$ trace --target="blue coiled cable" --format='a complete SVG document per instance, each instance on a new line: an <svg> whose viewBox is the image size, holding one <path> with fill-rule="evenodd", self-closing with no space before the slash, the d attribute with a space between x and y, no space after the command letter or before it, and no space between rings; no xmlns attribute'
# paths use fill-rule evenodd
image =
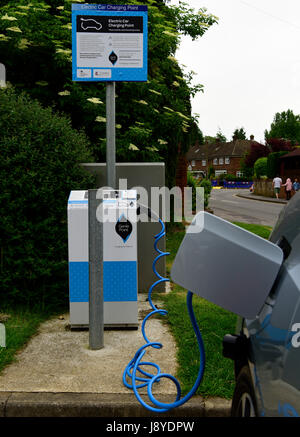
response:
<svg viewBox="0 0 300 437"><path fill-rule="evenodd" d="M148 294L149 303L153 310L143 319L141 330L146 344L139 348L134 357L129 363L125 369L123 375L123 382L125 386L133 390L138 401L147 409L153 412L163 413L182 405L190 399L196 392L202 380L205 366L205 352L202 337L194 313L192 303L193 294L188 290L187 297L187 306L189 315L197 340L200 357L200 364L197 378L192 388L188 394L181 399L181 388L177 379L173 376L167 373L161 373L160 367L155 363L142 361L148 347L160 349L164 346L158 342L151 342L147 337L145 333L145 326L150 317L156 314L166 315L168 311L156 308L152 301L151 296L153 289L160 283L169 281L169 279L161 276L156 269L156 264L160 258L170 254L167 252L162 252L157 246L158 242L165 234L165 225L159 217L159 219L162 229L158 234L154 236L155 240L154 247L158 255L155 259L152 266L154 272L158 279L150 288ZM172 403L162 403L155 398L152 393L152 387L155 382L159 382L163 378L171 379L177 388L177 393L176 400ZM144 401L138 392L138 389L147 386L147 390L149 399L157 408L151 406ZM150 367L156 368L156 373L154 374L148 372L141 367ZM137 376L137 371L139 372L142 376ZM127 379L131 380L131 384L128 383Z"/></svg>

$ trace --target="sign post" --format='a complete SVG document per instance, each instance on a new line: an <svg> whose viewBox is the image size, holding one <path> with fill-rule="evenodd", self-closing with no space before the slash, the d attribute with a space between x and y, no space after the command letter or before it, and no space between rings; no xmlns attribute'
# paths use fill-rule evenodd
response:
<svg viewBox="0 0 300 437"><path fill-rule="evenodd" d="M108 82L106 85L106 162L107 182L107 186L117 190L116 183L116 167L115 158L116 154L115 139L115 82Z"/></svg>
<svg viewBox="0 0 300 437"><path fill-rule="evenodd" d="M119 81L126 81L143 82L147 81L147 54L148 44L147 40L148 10L147 6L130 5L72 4L72 80L79 82L106 82L106 158L107 186L113 189L117 189L116 182L115 105L115 84ZM97 318L90 319L90 332L100 332L97 326L91 326ZM93 343L97 345L102 344L102 339L94 339Z"/></svg>
<svg viewBox="0 0 300 437"><path fill-rule="evenodd" d="M91 81L100 81L107 82L106 97L106 149L107 171L107 186L116 189L115 152L115 81L147 81L147 25L148 21L147 6L125 5L79 4L72 4L72 77L74 81L82 82Z"/></svg>
<svg viewBox="0 0 300 437"><path fill-rule="evenodd" d="M103 306L104 304L103 293L103 224L96 217L96 211L99 205L103 201L96 198L97 190L88 190L88 207L89 251L89 345L91 350L98 350L104 347L104 319Z"/></svg>

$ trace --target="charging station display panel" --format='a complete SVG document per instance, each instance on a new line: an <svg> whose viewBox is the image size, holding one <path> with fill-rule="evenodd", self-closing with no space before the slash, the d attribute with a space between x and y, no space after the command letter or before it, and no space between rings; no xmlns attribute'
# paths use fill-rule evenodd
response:
<svg viewBox="0 0 300 437"><path fill-rule="evenodd" d="M72 77L74 81L147 81L147 29L148 17L147 6L127 5L72 4Z"/></svg>

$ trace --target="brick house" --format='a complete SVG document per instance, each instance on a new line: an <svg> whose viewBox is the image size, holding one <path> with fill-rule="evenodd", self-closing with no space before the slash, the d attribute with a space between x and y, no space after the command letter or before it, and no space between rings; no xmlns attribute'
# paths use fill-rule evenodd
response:
<svg viewBox="0 0 300 437"><path fill-rule="evenodd" d="M293 151L287 154L280 157L280 175L283 179L290 178L293 180L297 177L299 181L300 179L300 149L298 148Z"/></svg>
<svg viewBox="0 0 300 437"><path fill-rule="evenodd" d="M230 142L224 142L218 141L212 144L196 145L189 150L186 156L188 166L188 170L192 172L196 176L207 176L210 167L214 168L216 176L222 174L232 174L238 177L242 177L241 164L241 160L250 149L253 142L255 143L253 135L250 140L241 140L237 139Z"/></svg>

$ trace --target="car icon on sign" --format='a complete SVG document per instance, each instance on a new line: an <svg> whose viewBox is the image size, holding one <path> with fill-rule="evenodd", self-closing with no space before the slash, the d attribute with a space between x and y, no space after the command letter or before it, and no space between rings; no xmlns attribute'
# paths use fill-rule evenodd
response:
<svg viewBox="0 0 300 437"><path fill-rule="evenodd" d="M84 30L92 29L97 30L101 30L102 26L102 24L95 20L90 18L88 19L81 18L81 28Z"/></svg>

